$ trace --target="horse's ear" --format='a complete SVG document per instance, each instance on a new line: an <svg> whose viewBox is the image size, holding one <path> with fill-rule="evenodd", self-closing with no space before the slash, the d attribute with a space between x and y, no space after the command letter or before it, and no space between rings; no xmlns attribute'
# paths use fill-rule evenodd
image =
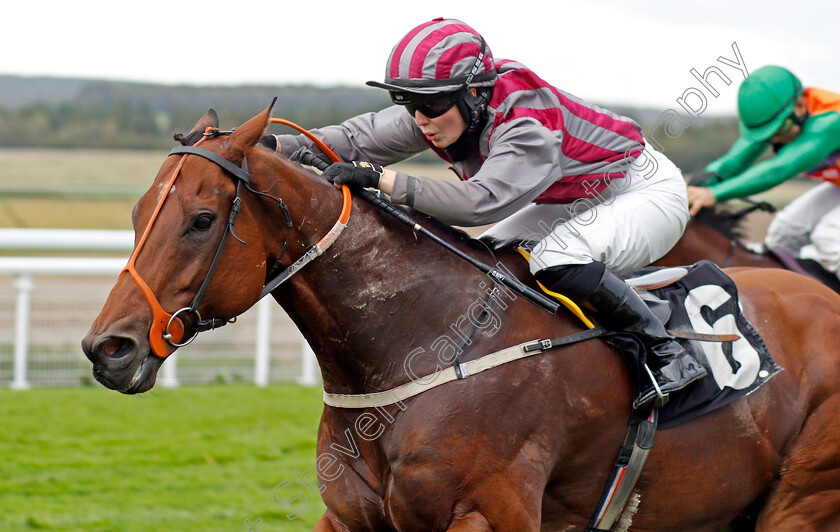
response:
<svg viewBox="0 0 840 532"><path fill-rule="evenodd" d="M264 134L270 123L271 112L277 99L276 96L265 110L236 129L231 136L230 142L233 147L241 149L243 152L257 143Z"/></svg>
<svg viewBox="0 0 840 532"><path fill-rule="evenodd" d="M173 134L174 139L183 145L191 145L198 141L205 132L208 127L218 129L219 125L219 118L217 112L211 107L204 116L198 121L190 132L185 135L180 133Z"/></svg>
<svg viewBox="0 0 840 532"><path fill-rule="evenodd" d="M219 117L217 113L214 108L210 108L207 112L196 124L191 131L190 134L194 133L199 132L203 134L208 127L214 128L218 129L219 125Z"/></svg>

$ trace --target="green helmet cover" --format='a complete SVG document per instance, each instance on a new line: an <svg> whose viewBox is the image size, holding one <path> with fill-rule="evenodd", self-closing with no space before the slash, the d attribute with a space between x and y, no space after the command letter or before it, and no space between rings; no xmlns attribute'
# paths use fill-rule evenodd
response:
<svg viewBox="0 0 840 532"><path fill-rule="evenodd" d="M741 84L738 95L738 109L740 121L740 135L748 141L761 142L768 140L780 127L793 111L797 100L803 94L800 80L785 68L770 65L762 67L756 70Z"/></svg>

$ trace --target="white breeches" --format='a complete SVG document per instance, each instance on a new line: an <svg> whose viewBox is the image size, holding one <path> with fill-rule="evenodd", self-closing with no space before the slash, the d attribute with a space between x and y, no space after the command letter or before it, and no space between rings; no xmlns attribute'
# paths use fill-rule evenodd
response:
<svg viewBox="0 0 840 532"><path fill-rule="evenodd" d="M613 180L602 195L593 199L578 200L571 204L532 204L494 226L483 234L504 240L538 241L531 254L530 268L534 273L547 267L560 265L585 264L595 261L603 262L612 272L619 273L643 267L665 255L681 237L689 219L685 182L679 169L664 155L648 146L631 167L625 178Z"/></svg>
<svg viewBox="0 0 840 532"><path fill-rule="evenodd" d="M776 215L769 227L765 242L770 249L781 248L796 256L817 261L826 269L836 274L840 271L840 188L830 183L822 183L796 199Z"/></svg>

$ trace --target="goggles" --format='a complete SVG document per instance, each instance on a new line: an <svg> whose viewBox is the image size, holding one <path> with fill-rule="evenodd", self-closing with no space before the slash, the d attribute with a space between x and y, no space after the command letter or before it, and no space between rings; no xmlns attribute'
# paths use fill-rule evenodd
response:
<svg viewBox="0 0 840 532"><path fill-rule="evenodd" d="M792 129L794 125L803 125L805 119L799 116L793 111L784 121L774 135L785 135Z"/></svg>
<svg viewBox="0 0 840 532"><path fill-rule="evenodd" d="M462 91L458 91L440 94L428 95L421 95L414 93L399 91L390 91L392 101L396 104L405 106L409 113L414 117L418 110L426 117L431 119L439 117L448 111L457 103L461 96Z"/></svg>
<svg viewBox="0 0 840 532"><path fill-rule="evenodd" d="M486 43L481 36L481 47L474 63L466 77L460 89L450 92L427 95L403 91L389 91L393 103L405 106L409 113L415 117L418 110L426 117L431 119L439 117L451 109L465 94L482 64L485 55Z"/></svg>
<svg viewBox="0 0 840 532"><path fill-rule="evenodd" d="M791 115L783 122L777 131L775 135L784 135L788 133L793 127L797 122L794 115Z"/></svg>

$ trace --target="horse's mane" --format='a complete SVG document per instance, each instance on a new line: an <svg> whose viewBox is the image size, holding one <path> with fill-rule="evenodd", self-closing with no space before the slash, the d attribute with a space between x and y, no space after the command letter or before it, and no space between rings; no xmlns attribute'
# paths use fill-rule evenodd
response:
<svg viewBox="0 0 840 532"><path fill-rule="evenodd" d="M713 229L730 239L740 241L745 238L743 225L744 217L743 212L720 206L715 207L702 209L694 218L695 221Z"/></svg>
<svg viewBox="0 0 840 532"><path fill-rule="evenodd" d="M446 240L456 244L463 244L471 248L489 251L494 247L483 240L474 239L465 231L449 225L412 208L397 205L393 205L404 211L407 215ZM194 131L185 135L177 132L173 134L173 138L183 146L194 145L203 135L203 131ZM271 152L285 160L291 163L303 171L314 174L310 168L281 154ZM516 248L513 244L503 251L511 251Z"/></svg>
<svg viewBox="0 0 840 532"><path fill-rule="evenodd" d="M513 253L522 242L518 240L502 243L493 238L484 238L476 239L463 230L452 226L422 212L406 206L393 204L395 208L401 210L408 216L424 227L450 243L463 245L469 248L489 252L494 255L499 254ZM312 168L282 154L271 151L272 154L291 164L300 171L313 175L317 175ZM199 140L201 133L194 133L187 137L180 135L175 135L175 139L183 144Z"/></svg>
<svg viewBox="0 0 840 532"><path fill-rule="evenodd" d="M524 242L518 239L503 242L491 237L477 239L473 238L463 230L456 228L412 208L395 205L420 224L451 242L463 244L470 248L488 251L501 254L513 253L519 247L529 247L536 242ZM744 239L743 227L741 227L744 217L741 212L719 206L703 209L695 216L694 220L717 231L728 238L740 241ZM196 131L186 135L177 132L172 137L182 145L192 145L201 138L204 132ZM309 168L300 164L281 155L282 158L294 164L304 171L311 172Z"/></svg>

